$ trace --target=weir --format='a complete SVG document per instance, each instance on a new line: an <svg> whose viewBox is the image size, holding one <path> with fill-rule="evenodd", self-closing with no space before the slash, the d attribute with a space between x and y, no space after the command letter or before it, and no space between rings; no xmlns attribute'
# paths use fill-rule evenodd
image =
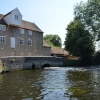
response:
<svg viewBox="0 0 100 100"><path fill-rule="evenodd" d="M15 70L30 69L40 68L49 67L59 67L63 66L63 58L59 57L47 56L5 56L7 57L2 57L1 60L7 71Z"/></svg>

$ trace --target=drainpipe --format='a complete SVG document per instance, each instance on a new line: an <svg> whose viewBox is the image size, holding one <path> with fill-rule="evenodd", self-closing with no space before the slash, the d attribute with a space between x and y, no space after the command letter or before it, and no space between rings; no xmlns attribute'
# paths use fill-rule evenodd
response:
<svg viewBox="0 0 100 100"><path fill-rule="evenodd" d="M8 24L7 31L9 27L9 26Z"/></svg>

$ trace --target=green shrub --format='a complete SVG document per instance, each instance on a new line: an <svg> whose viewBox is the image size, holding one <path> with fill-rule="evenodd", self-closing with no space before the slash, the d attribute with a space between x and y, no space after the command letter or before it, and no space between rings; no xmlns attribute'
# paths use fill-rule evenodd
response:
<svg viewBox="0 0 100 100"><path fill-rule="evenodd" d="M64 65L65 66L82 66L83 64L81 60L65 60L63 61Z"/></svg>

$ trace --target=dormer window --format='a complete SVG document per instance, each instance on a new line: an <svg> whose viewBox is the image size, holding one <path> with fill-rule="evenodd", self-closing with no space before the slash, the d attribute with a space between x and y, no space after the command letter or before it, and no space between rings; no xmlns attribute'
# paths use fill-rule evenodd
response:
<svg viewBox="0 0 100 100"><path fill-rule="evenodd" d="M18 15L15 15L15 19L18 20Z"/></svg>
<svg viewBox="0 0 100 100"><path fill-rule="evenodd" d="M28 30L28 35L32 35L32 31L30 30Z"/></svg>

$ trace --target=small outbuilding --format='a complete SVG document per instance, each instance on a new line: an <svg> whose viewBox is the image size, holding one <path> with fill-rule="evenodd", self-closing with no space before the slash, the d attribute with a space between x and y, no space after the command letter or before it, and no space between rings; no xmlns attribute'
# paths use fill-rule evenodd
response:
<svg viewBox="0 0 100 100"><path fill-rule="evenodd" d="M55 56L59 57L68 58L69 54L68 51L67 51L62 48L55 47L51 47L51 56Z"/></svg>

